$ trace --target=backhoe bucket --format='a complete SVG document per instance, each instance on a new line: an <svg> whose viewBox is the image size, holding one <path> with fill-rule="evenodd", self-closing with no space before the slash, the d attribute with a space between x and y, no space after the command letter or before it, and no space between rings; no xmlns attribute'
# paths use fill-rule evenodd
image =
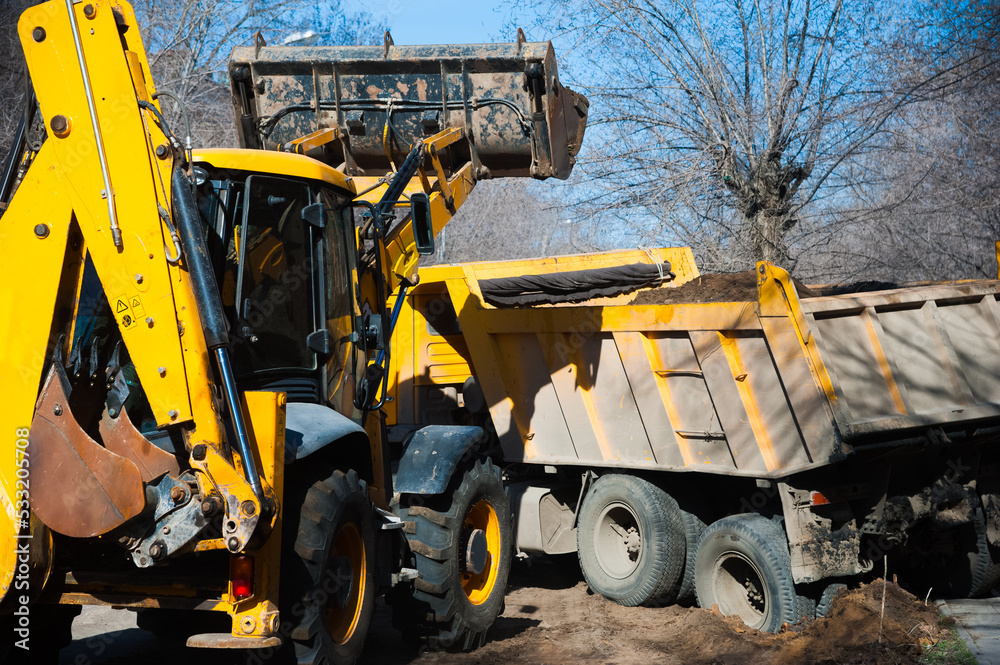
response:
<svg viewBox="0 0 1000 665"><path fill-rule="evenodd" d="M568 178L584 135L588 106L587 98L559 84L554 53L550 42L479 45L395 46L387 39L386 47L247 47L234 49L229 67L241 147L276 149L307 154L354 175L382 175L400 164L414 143L447 129L464 128L464 140L450 146L441 157L447 172L471 160L477 179L500 177Z"/></svg>

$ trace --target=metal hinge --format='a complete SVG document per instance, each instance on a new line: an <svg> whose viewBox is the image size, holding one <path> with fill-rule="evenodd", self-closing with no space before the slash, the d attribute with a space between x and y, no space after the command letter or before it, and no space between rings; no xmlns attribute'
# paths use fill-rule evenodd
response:
<svg viewBox="0 0 1000 665"><path fill-rule="evenodd" d="M392 513L376 507L377 516L382 520L380 527L381 530L394 530L403 528L404 524L403 520Z"/></svg>
<svg viewBox="0 0 1000 665"><path fill-rule="evenodd" d="M403 582L407 582L415 580L419 578L419 573L416 569L410 568L401 568L398 573L393 573L391 576L391 585L395 586Z"/></svg>

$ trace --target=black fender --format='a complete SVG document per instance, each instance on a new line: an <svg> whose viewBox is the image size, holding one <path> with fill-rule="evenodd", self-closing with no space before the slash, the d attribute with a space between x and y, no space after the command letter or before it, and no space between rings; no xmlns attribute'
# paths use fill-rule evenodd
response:
<svg viewBox="0 0 1000 665"><path fill-rule="evenodd" d="M444 493L458 465L484 439L484 430L476 426L443 426L431 425L423 428L414 433L405 448L399 463L394 488L396 492L407 494L432 495Z"/></svg>
<svg viewBox="0 0 1000 665"><path fill-rule="evenodd" d="M365 430L351 419L324 405L309 403L289 402L286 407L285 459L286 463L300 460L336 441L352 435L367 438Z"/></svg>

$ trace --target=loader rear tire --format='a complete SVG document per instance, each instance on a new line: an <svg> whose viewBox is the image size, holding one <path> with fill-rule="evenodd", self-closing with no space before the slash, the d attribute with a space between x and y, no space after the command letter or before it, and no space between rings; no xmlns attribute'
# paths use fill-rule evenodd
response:
<svg viewBox="0 0 1000 665"><path fill-rule="evenodd" d="M784 623L794 623L804 618L813 618L815 614L815 601L799 594L793 581L790 556L785 531L779 523L757 514L741 514L724 518L711 525L704 533L699 543L695 567L696 591L700 607L707 608L717 605L723 615L736 615L752 628L767 632L777 632Z"/></svg>
<svg viewBox="0 0 1000 665"><path fill-rule="evenodd" d="M409 638L418 640L431 649L462 651L476 649L484 643L488 629L503 611L513 545L512 524L509 502L499 470L488 458L458 469L446 495L426 497L405 496L400 511L409 545L419 577L414 583L412 594L397 598L393 604L393 623Z"/></svg>
<svg viewBox="0 0 1000 665"><path fill-rule="evenodd" d="M374 520L365 482L353 471L334 471L331 475L310 485L301 502L294 502L294 489L290 494L290 505L286 505L283 530L294 550L282 557L281 598L282 620L292 622L291 631L283 626L282 632L290 638L298 665L352 665L361 653L374 609L377 583Z"/></svg>
<svg viewBox="0 0 1000 665"><path fill-rule="evenodd" d="M597 479L587 494L580 511L577 538L579 562L585 579L592 590L610 600L626 606L655 605L673 601L676 597L685 559L685 529L677 502L659 487L637 477L623 474L609 474Z"/></svg>

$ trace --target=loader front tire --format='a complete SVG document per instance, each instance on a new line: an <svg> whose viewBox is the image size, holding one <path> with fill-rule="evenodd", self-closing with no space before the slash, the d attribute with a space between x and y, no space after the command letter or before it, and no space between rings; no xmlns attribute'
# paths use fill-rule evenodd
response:
<svg viewBox="0 0 1000 665"><path fill-rule="evenodd" d="M293 645L296 662L300 665L353 665L361 652L374 609L377 582L374 520L365 482L353 471L334 471L331 475L309 486L301 503L286 506L283 528L294 550L282 557L281 602L283 621L292 621L291 630L283 629Z"/></svg>
<svg viewBox="0 0 1000 665"><path fill-rule="evenodd" d="M400 512L405 524L405 532L419 578L414 581L412 593L396 599L394 603L394 624L408 637L417 639L430 648L461 651L476 649L484 643L488 629L502 612L512 553L512 524L509 502L499 470L486 458L458 469L446 495L426 497L404 496Z"/></svg>

